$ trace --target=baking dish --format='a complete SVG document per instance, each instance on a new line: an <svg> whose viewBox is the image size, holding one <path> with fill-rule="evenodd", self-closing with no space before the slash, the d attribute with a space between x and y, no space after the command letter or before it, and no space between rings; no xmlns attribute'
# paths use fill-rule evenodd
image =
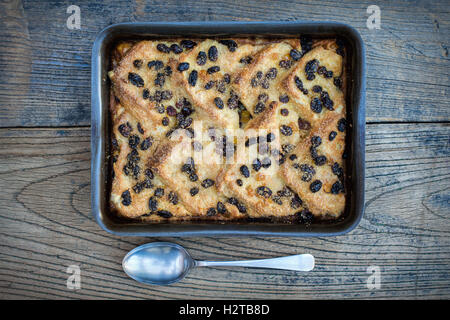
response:
<svg viewBox="0 0 450 320"><path fill-rule="evenodd" d="M217 22L125 23L110 26L101 31L94 42L92 52L91 105L91 205L93 214L96 220L103 229L114 234L124 236L229 236L233 235L282 236L334 236L343 234L355 228L363 216L364 208L365 142L365 51L363 42L356 30L345 24L330 22L296 22ZM223 223L203 221L196 221L169 223L148 223L119 219L109 211L109 187L110 183L108 153L110 140L109 96L110 84L107 74L111 67L109 53L112 47L117 41L150 38L191 37L195 38L213 36L256 36L294 37L305 34L315 37L340 37L345 39L349 50L348 61L350 68L350 88L347 104L349 119L352 125L348 135L349 155L347 162L347 178L351 182L345 212L338 220L314 222L310 225L252 221Z"/></svg>

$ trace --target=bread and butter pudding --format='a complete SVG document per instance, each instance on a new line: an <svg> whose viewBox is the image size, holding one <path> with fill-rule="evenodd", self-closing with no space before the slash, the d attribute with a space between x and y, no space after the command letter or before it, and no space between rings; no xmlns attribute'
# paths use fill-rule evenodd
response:
<svg viewBox="0 0 450 320"><path fill-rule="evenodd" d="M146 40L137 42L122 42L114 48L110 77L112 85L110 104L112 124L111 160L112 164L111 208L122 217L141 219L145 221L190 220L194 219L227 221L252 218L268 218L310 223L313 218L338 218L344 211L346 203L345 170L346 111L345 48L339 39L284 38L282 39L251 39L247 38Z"/></svg>

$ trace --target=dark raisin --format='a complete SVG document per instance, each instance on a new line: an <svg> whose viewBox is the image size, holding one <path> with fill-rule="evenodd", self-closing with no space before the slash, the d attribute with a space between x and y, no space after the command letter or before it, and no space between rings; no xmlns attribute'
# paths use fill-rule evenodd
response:
<svg viewBox="0 0 450 320"><path fill-rule="evenodd" d="M138 74L132 73L130 72L128 75L128 80L134 85L138 87L143 87L144 85L144 80Z"/></svg>
<svg viewBox="0 0 450 320"><path fill-rule="evenodd" d="M343 192L343 186L341 182L339 181L338 181L334 183L331 188L331 193L334 194L339 194L342 190Z"/></svg>
<svg viewBox="0 0 450 320"><path fill-rule="evenodd" d="M191 115L194 111L193 107L189 104L185 105L181 108L181 114L185 117L187 117Z"/></svg>
<svg viewBox="0 0 450 320"><path fill-rule="evenodd" d="M170 47L171 51L176 54L179 54L183 52L183 49L177 44L172 44Z"/></svg>
<svg viewBox="0 0 450 320"><path fill-rule="evenodd" d="M217 72L220 71L220 67L218 66L213 66L209 68L208 67L207 72L208 74L212 74Z"/></svg>
<svg viewBox="0 0 450 320"><path fill-rule="evenodd" d="M236 183L238 186L242 186L243 185L243 181L241 179L237 179L236 182Z"/></svg>
<svg viewBox="0 0 450 320"><path fill-rule="evenodd" d="M217 212L215 208L209 208L207 211L207 216L215 216Z"/></svg>
<svg viewBox="0 0 450 320"><path fill-rule="evenodd" d="M335 174L340 179L344 178L343 177L343 173L344 174L343 170L339 165L338 163L334 163L331 168L334 175Z"/></svg>
<svg viewBox="0 0 450 320"><path fill-rule="evenodd" d="M122 204L126 206L129 206L130 205L132 201L130 192L131 191L127 190L123 192L121 196L122 198Z"/></svg>
<svg viewBox="0 0 450 320"><path fill-rule="evenodd" d="M283 203L280 196L276 195L272 197L272 200L279 205L282 205Z"/></svg>
<svg viewBox="0 0 450 320"><path fill-rule="evenodd" d="M337 127L338 131L343 132L345 131L347 124L346 120L345 118L341 118L338 122L338 123Z"/></svg>
<svg viewBox="0 0 450 320"><path fill-rule="evenodd" d="M297 87L300 91L303 91L304 90L303 83L299 77L297 76L295 76L294 79L294 81Z"/></svg>
<svg viewBox="0 0 450 320"><path fill-rule="evenodd" d="M305 182L308 182L312 180L313 175L311 173L305 172L302 175L301 180Z"/></svg>
<svg viewBox="0 0 450 320"><path fill-rule="evenodd" d="M277 75L277 69L275 68L270 68L266 74L265 77L268 79L275 79Z"/></svg>
<svg viewBox="0 0 450 320"><path fill-rule="evenodd" d="M314 158L314 161L316 165L320 166L325 164L327 160L327 158L326 157L322 155L323 156L318 156Z"/></svg>
<svg viewBox="0 0 450 320"><path fill-rule="evenodd" d="M318 157L317 149L313 146L311 146L310 149L310 153L312 158L314 159Z"/></svg>
<svg viewBox="0 0 450 320"><path fill-rule="evenodd" d="M319 63L316 59L315 59L308 61L305 66L305 73L309 74L310 73L314 73L318 71Z"/></svg>
<svg viewBox="0 0 450 320"><path fill-rule="evenodd" d="M275 134L271 133L269 133L268 135L267 133L266 140L266 141L270 143L271 142L275 140L276 138Z"/></svg>
<svg viewBox="0 0 450 320"><path fill-rule="evenodd" d="M271 197L272 193L272 192L269 187L263 186L261 186L257 188L256 191L258 195L264 197L264 198L268 198Z"/></svg>
<svg viewBox="0 0 450 320"><path fill-rule="evenodd" d="M281 68L288 69L292 66L292 61L290 60L281 60L279 63L279 65Z"/></svg>
<svg viewBox="0 0 450 320"><path fill-rule="evenodd" d="M300 165L300 170L304 172L309 173L313 175L316 173L313 167L309 165L305 164L301 164L303 165Z"/></svg>
<svg viewBox="0 0 450 320"><path fill-rule="evenodd" d="M158 60L153 60L148 63L148 67L150 70L153 66L155 70L159 70L162 69L164 65L162 61Z"/></svg>
<svg viewBox="0 0 450 320"><path fill-rule="evenodd" d="M215 83L215 81L210 81L203 87L207 90L211 89L214 85Z"/></svg>
<svg viewBox="0 0 450 320"><path fill-rule="evenodd" d="M266 157L267 158L264 158L261 162L262 167L267 169L268 168L271 166L271 162L270 158Z"/></svg>
<svg viewBox="0 0 450 320"><path fill-rule="evenodd" d="M188 128L192 124L193 120L191 117L187 117L189 118L185 118L178 122L178 127L184 129Z"/></svg>
<svg viewBox="0 0 450 320"><path fill-rule="evenodd" d="M290 144L284 144L283 146L282 144L282 149L284 153L288 153L292 152L295 147L294 145Z"/></svg>
<svg viewBox="0 0 450 320"><path fill-rule="evenodd" d="M266 93L263 93L258 96L258 101L265 103L266 103L269 97Z"/></svg>
<svg viewBox="0 0 450 320"><path fill-rule="evenodd" d="M157 112L161 114L163 114L165 111L165 109L164 105L160 104L158 104L157 107Z"/></svg>
<svg viewBox="0 0 450 320"><path fill-rule="evenodd" d="M173 216L172 213L166 210L160 210L156 212L157 215L163 218L166 218L167 219L172 217Z"/></svg>
<svg viewBox="0 0 450 320"><path fill-rule="evenodd" d="M148 89L144 89L143 92L143 96L142 94L143 99L148 99L150 95L150 93Z"/></svg>
<svg viewBox="0 0 450 320"><path fill-rule="evenodd" d="M319 191L320 190L322 186L322 182L320 180L316 180L314 181L310 184L310 188L311 192L315 193Z"/></svg>
<svg viewBox="0 0 450 320"><path fill-rule="evenodd" d="M153 179L154 177L154 175L151 169L146 169L144 173L146 177L150 178L148 179Z"/></svg>
<svg viewBox="0 0 450 320"><path fill-rule="evenodd" d="M214 97L214 102L216 106L218 109L222 109L224 108L224 104L222 99L220 97L216 97L215 99Z"/></svg>
<svg viewBox="0 0 450 320"><path fill-rule="evenodd" d="M219 201L217 204L217 211L219 214L223 214L227 213L227 210L225 206L222 202Z"/></svg>
<svg viewBox="0 0 450 320"><path fill-rule="evenodd" d="M226 89L225 82L221 80L219 81L217 81L216 85L216 89L221 93L225 93Z"/></svg>
<svg viewBox="0 0 450 320"><path fill-rule="evenodd" d="M162 125L164 126L168 126L169 124L169 118L165 117L162 119Z"/></svg>
<svg viewBox="0 0 450 320"><path fill-rule="evenodd" d="M154 194L155 197L159 197L159 198L163 197L165 192L163 188L158 187L158 188L155 189Z"/></svg>
<svg viewBox="0 0 450 320"><path fill-rule="evenodd" d="M181 72L189 69L189 65L190 67L189 63L185 62L181 63L180 63L177 68L177 70Z"/></svg>
<svg viewBox="0 0 450 320"><path fill-rule="evenodd" d="M280 128L281 135L282 134L286 136L291 136L293 132L291 127L290 127L286 125L282 125Z"/></svg>
<svg viewBox="0 0 450 320"><path fill-rule="evenodd" d="M169 53L171 50L167 45L163 44L158 44L157 46L157 50L164 53Z"/></svg>
<svg viewBox="0 0 450 320"><path fill-rule="evenodd" d="M169 192L168 198L169 202L173 204L174 205L178 204L179 199L178 198L177 194L175 192L171 191L172 192Z"/></svg>
<svg viewBox="0 0 450 320"><path fill-rule="evenodd" d="M312 99L310 105L311 110L316 113L320 113L322 110L322 103L320 99L316 97Z"/></svg>
<svg viewBox="0 0 450 320"><path fill-rule="evenodd" d="M252 166L255 171L258 172L262 166L261 161L257 158L252 162Z"/></svg>
<svg viewBox="0 0 450 320"><path fill-rule="evenodd" d="M312 146L317 147L322 143L322 138L321 140L320 136L314 136L311 138L311 142Z"/></svg>
<svg viewBox="0 0 450 320"><path fill-rule="evenodd" d="M261 80L261 84L260 82L262 88L264 89L268 89L270 86L270 84L268 78L263 78L265 79Z"/></svg>
<svg viewBox="0 0 450 320"><path fill-rule="evenodd" d="M284 108L280 110L281 115L286 116L290 115L289 114L289 110L285 108Z"/></svg>
<svg viewBox="0 0 450 320"><path fill-rule="evenodd" d="M317 69L317 73L320 75L324 75L327 71L326 67L325 66L321 66Z"/></svg>
<svg viewBox="0 0 450 320"><path fill-rule="evenodd" d="M220 43L226 46L227 46L227 47L230 52L234 52L235 51L237 47L237 43L233 40L219 40L219 44Z"/></svg>
<svg viewBox="0 0 450 320"><path fill-rule="evenodd" d="M293 154L289 156L289 158L292 162L293 161L297 159L297 155Z"/></svg>
<svg viewBox="0 0 450 320"><path fill-rule="evenodd" d="M118 129L122 136L127 137L128 137L132 129L131 125L127 122L124 124L119 125Z"/></svg>
<svg viewBox="0 0 450 320"><path fill-rule="evenodd" d="M224 73L223 81L227 84L229 84L231 81L231 77L227 72L225 75Z"/></svg>
<svg viewBox="0 0 450 320"><path fill-rule="evenodd" d="M261 102L258 102L254 108L254 112L255 114L259 114L263 112L265 108L265 104Z"/></svg>
<svg viewBox="0 0 450 320"><path fill-rule="evenodd" d="M170 100L173 96L173 95L172 91L168 90L165 90L161 92L161 99L164 100Z"/></svg>
<svg viewBox="0 0 450 320"><path fill-rule="evenodd" d="M164 85L165 81L165 74L163 73L158 73L154 81L155 86L159 86L162 87Z"/></svg>
<svg viewBox="0 0 450 320"><path fill-rule="evenodd" d="M285 94L283 96L282 94L279 98L279 101L283 103L285 103L289 102L289 96Z"/></svg>
<svg viewBox="0 0 450 320"><path fill-rule="evenodd" d="M201 66L205 64L207 60L207 56L205 52L201 51L200 51L197 56L196 63L197 61L197 64Z"/></svg>
<svg viewBox="0 0 450 320"><path fill-rule="evenodd" d="M290 52L290 56L294 61L298 61L302 56L302 55L298 50L294 49L293 48Z"/></svg>
<svg viewBox="0 0 450 320"><path fill-rule="evenodd" d="M333 76L333 72L330 70L329 70L325 72L324 77L327 78L332 78Z"/></svg>
<svg viewBox="0 0 450 320"><path fill-rule="evenodd" d="M259 84L259 82L255 77L251 79L251 86L254 88L258 86Z"/></svg>
<svg viewBox="0 0 450 320"><path fill-rule="evenodd" d="M197 43L191 40L181 40L180 44L183 48L187 49L191 49L197 45Z"/></svg>
<svg viewBox="0 0 450 320"><path fill-rule="evenodd" d="M239 62L245 64L250 64L252 62L253 58L249 56L243 58L241 58Z"/></svg>
<svg viewBox="0 0 450 320"><path fill-rule="evenodd" d="M176 116L177 112L175 108L172 106L168 106L166 109L167 114L170 116Z"/></svg>
<svg viewBox="0 0 450 320"><path fill-rule="evenodd" d="M145 150L149 149L152 145L152 141L153 142L151 137L147 137L147 138L143 140L140 146L141 150L145 151Z"/></svg>
<svg viewBox="0 0 450 320"><path fill-rule="evenodd" d="M335 77L333 81L335 86L340 89L342 89L342 83L343 83L341 78L339 77Z"/></svg>
<svg viewBox="0 0 450 320"><path fill-rule="evenodd" d="M218 50L216 46L211 46L208 51L208 56L209 60L214 62L217 61L218 57Z"/></svg>
<svg viewBox="0 0 450 320"><path fill-rule="evenodd" d="M214 185L215 181L211 179L208 178L208 179L203 180L201 184L203 186L201 187L207 188L212 187L210 186Z"/></svg>
<svg viewBox="0 0 450 320"><path fill-rule="evenodd" d="M195 172L191 172L189 175L189 177L190 181L194 182L198 181L198 177L196 173Z"/></svg>
<svg viewBox="0 0 450 320"><path fill-rule="evenodd" d="M297 209L302 205L302 201L298 195L296 193L293 198L291 200L290 204L291 208L296 209Z"/></svg>
<svg viewBox="0 0 450 320"><path fill-rule="evenodd" d="M257 71L256 76L257 79L260 80L261 80L263 76L263 72L261 71Z"/></svg>
<svg viewBox="0 0 450 320"><path fill-rule="evenodd" d="M337 132L335 131L331 131L329 135L329 141L333 141L337 135Z"/></svg>
<svg viewBox="0 0 450 320"><path fill-rule="evenodd" d="M197 81L198 76L198 72L195 70L193 70L190 74L188 80L188 81L191 86L195 86Z"/></svg>
<svg viewBox="0 0 450 320"><path fill-rule="evenodd" d="M136 60L134 60L133 63L134 67L136 67L138 69L142 66L143 62L142 60L138 59Z"/></svg>
<svg viewBox="0 0 450 320"><path fill-rule="evenodd" d="M149 208L151 212L153 212L157 210L158 206L158 202L156 198L154 197L150 197L149 200Z"/></svg>
<svg viewBox="0 0 450 320"><path fill-rule="evenodd" d="M135 135L131 135L129 138L128 142L130 147L130 148L135 149L138 145L140 143L140 139L139 136Z"/></svg>
<svg viewBox="0 0 450 320"><path fill-rule="evenodd" d="M300 130L309 130L311 128L311 124L307 121L300 118L298 120L298 125Z"/></svg>
<svg viewBox="0 0 450 320"><path fill-rule="evenodd" d="M322 87L318 85L314 85L316 86L313 86L312 91L316 93L320 93L322 91Z"/></svg>
<svg viewBox="0 0 450 320"><path fill-rule="evenodd" d="M191 196L195 196L197 193L198 195L199 189L200 188L194 187L190 189L190 192Z"/></svg>
<svg viewBox="0 0 450 320"><path fill-rule="evenodd" d="M240 167L240 171L242 175L246 178L249 178L250 174L248 167L246 165L243 165Z"/></svg>
<svg viewBox="0 0 450 320"><path fill-rule="evenodd" d="M334 107L334 102L330 99L328 93L325 91L321 93L321 98L320 98L322 102L325 107L326 108L331 111L334 110L333 105Z"/></svg>
<svg viewBox="0 0 450 320"><path fill-rule="evenodd" d="M239 212L241 213L245 213L247 212L246 208L244 204L238 202L236 206L237 207Z"/></svg>
<svg viewBox="0 0 450 320"><path fill-rule="evenodd" d="M167 76L171 76L172 72L172 68L170 66L166 66L164 70L164 74Z"/></svg>

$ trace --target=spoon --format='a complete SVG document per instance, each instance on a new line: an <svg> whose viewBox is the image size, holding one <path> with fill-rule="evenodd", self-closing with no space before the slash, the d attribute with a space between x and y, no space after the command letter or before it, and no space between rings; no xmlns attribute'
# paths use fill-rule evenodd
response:
<svg viewBox="0 0 450 320"><path fill-rule="evenodd" d="M234 261L200 261L194 260L186 250L181 246L177 244L166 242L155 242L142 245L129 252L124 258L122 264L125 273L136 281L148 284L161 285L166 285L177 282L183 279L193 267L216 266L234 266L260 268L280 269L298 271L311 271L314 267L315 260L313 256L309 254L302 254L269 259Z"/></svg>

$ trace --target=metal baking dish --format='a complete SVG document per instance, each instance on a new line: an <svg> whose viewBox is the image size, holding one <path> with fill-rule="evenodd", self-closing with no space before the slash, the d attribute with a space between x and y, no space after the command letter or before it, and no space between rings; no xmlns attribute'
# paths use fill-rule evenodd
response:
<svg viewBox="0 0 450 320"><path fill-rule="evenodd" d="M93 45L92 54L91 105L92 132L91 139L91 205L93 214L100 226L106 231L117 235L126 236L228 236L234 235L251 236L334 236L348 232L357 226L362 217L364 209L365 147L365 51L363 42L356 30L345 24L329 22L215 22L126 23L109 26L99 33ZM223 223L206 222L156 223L151 224L128 221L122 221L109 212L109 170L107 158L110 140L109 96L110 84L107 76L110 66L109 51L117 40L170 37L191 37L195 38L211 36L259 36L294 37L307 33L313 37L329 37L338 36L345 39L350 53L348 60L351 70L349 81L350 96L347 101L352 129L348 131L349 156L347 166L347 179L350 179L350 190L346 211L341 218L335 221L313 223L309 226L301 224L287 224L268 222Z"/></svg>

